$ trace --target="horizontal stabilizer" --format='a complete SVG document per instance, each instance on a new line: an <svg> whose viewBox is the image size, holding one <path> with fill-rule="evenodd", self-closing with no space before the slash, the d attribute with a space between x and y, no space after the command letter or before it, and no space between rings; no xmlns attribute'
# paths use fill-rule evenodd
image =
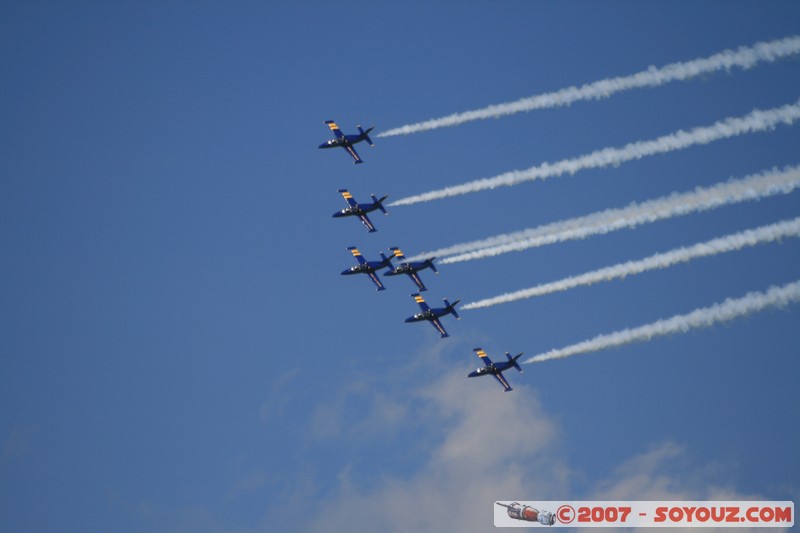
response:
<svg viewBox="0 0 800 533"><path fill-rule="evenodd" d="M512 357L509 352L506 352L505 354L508 360L514 368L521 373L523 370L520 366L517 361L523 354L524 353L520 353L515 356Z"/></svg>
<svg viewBox="0 0 800 533"><path fill-rule="evenodd" d="M370 146L374 146L374 144L371 140L368 134L375 128L371 127L366 130L367 131L363 130L361 126L357 126L360 134L363 139L367 141Z"/></svg>
<svg viewBox="0 0 800 533"><path fill-rule="evenodd" d="M455 309L455 307L460 301L461 300L456 300L455 302L451 304L447 299L444 299L444 304L445 302L447 312L451 313L456 319L460 319L460 317L457 313Z"/></svg>
<svg viewBox="0 0 800 533"><path fill-rule="evenodd" d="M384 201L388 198L388 194L384 196L379 199L373 194L371 196L375 206L384 214L389 214L386 210L383 205L383 201Z"/></svg>

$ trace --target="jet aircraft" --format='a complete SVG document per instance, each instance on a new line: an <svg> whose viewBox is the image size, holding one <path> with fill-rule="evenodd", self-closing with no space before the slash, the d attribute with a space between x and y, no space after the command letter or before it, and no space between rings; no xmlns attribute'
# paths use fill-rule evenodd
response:
<svg viewBox="0 0 800 533"><path fill-rule="evenodd" d="M423 261L408 262L400 248L393 247L388 249L392 251L395 258L401 261L401 265L389 271L384 273L384 276L392 276L402 274L408 275L417 286L420 292L427 290L417 273L421 270L428 268L432 269L434 273L438 274L438 271L433 263L434 256Z"/></svg>
<svg viewBox="0 0 800 533"><path fill-rule="evenodd" d="M366 140L370 146L375 146L368 135L375 127L371 127L364 131L361 126L358 126L359 135L344 135L336 123L332 120L325 121L335 136L335 138L319 145L319 148L343 147L354 159L354 164L364 163L354 148L353 145L359 142Z"/></svg>
<svg viewBox="0 0 800 533"><path fill-rule="evenodd" d="M523 371L516 360L524 354L520 353L512 357L507 351L505 354L508 360L500 363L493 363L486 353L482 348L475 348L476 355L483 361L484 367L471 372L467 377L478 377L490 374L494 376L503 387L505 392L513 390L503 375L502 372L512 367L516 368L519 372Z"/></svg>
<svg viewBox="0 0 800 533"><path fill-rule="evenodd" d="M383 214L388 214L382 203L388 196L384 196L379 199L373 194L371 196L373 203L364 203L360 204L355 201L347 189L341 189L337 191L343 196L349 207L336 212L331 216L335 217L358 216L369 232L373 232L377 231L366 214L379 209Z"/></svg>
<svg viewBox="0 0 800 533"><path fill-rule="evenodd" d="M348 247L348 249L356 259L358 264L348 269L341 272L342 275L360 274L359 273L367 274L377 287L377 290L386 290L378 277L376 272L384 268L392 268L391 260L381 253L382 261L375 261L369 262L364 259L359 251L356 247Z"/></svg>
<svg viewBox="0 0 800 533"><path fill-rule="evenodd" d="M425 320L430 321L434 327L438 330L442 339L449 336L438 319L451 313L456 319L460 319L454 307L461 301L457 300L452 304L445 298L444 300L445 308L430 308L425 302L421 295L416 293L411 295L420 307L422 312L413 315L405 320L406 323L418 322Z"/></svg>

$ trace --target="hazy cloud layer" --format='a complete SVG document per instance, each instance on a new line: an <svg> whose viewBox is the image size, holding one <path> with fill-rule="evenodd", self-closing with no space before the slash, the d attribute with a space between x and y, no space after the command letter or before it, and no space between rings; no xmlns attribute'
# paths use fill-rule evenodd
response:
<svg viewBox="0 0 800 533"><path fill-rule="evenodd" d="M312 531L338 531L369 530L394 532L445 531L483 532L493 529L493 501L508 499L702 499L718 497L745 499L735 488L717 482L716 469L707 465L696 465L685 448L673 442L659 443L616 466L609 466L608 476L590 482L587 490L578 493L571 482L581 476L558 449L566 437L556 419L545 410L534 389L520 382L524 377L511 372L515 391L505 394L492 379L469 379L449 371L434 382L405 393L410 408L406 419L425 418L433 446L421 453L415 467L406 472L382 475L379 482L361 483L350 465L341 465L338 488L331 496L316 503L314 516L302 523L302 529Z"/></svg>

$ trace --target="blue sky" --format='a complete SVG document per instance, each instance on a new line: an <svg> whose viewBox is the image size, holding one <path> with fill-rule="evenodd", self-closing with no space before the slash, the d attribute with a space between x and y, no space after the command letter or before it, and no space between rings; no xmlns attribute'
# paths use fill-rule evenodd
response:
<svg viewBox="0 0 800 533"><path fill-rule="evenodd" d="M797 34L800 10L796 2L731 2L689 3L573 2L310 3L275 6L254 2L0 3L0 244L0 362L0 529L11 531L342 531L363 528L390 531L491 530L494 500L714 498L796 500L800 492L798 308L774 309L715 327L538 365L507 375L515 390L505 395L492 379L464 379L479 363L472 350L534 354L798 280L800 241L789 239L613 282L462 313L462 320L443 319L451 337L442 341L429 325L402 323L415 309L410 280L391 278L379 294L367 279L338 275L353 262L346 248L357 245L369 260L394 245L411 254L617 207L797 163L800 132L796 124L541 182L390 209L372 217L379 231L369 235L357 221L330 219L344 205L336 190L347 187L362 202L372 193L398 198L661 135L795 102L800 94L800 57L570 105L376 141L376 147L357 146L366 164L353 166L345 152L316 150L330 135L322 121L334 118L347 133L360 124L381 130ZM432 305L446 298L471 301L798 216L798 192L581 240L441 267L439 276L423 272Z"/></svg>

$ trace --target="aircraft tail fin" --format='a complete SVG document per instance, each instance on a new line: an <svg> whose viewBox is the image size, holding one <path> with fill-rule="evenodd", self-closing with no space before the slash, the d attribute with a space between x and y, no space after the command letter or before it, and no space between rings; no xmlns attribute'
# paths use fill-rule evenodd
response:
<svg viewBox="0 0 800 533"><path fill-rule="evenodd" d="M386 257L386 255L382 252L381 251L380 255L383 265L391 270L394 268L391 262L391 258Z"/></svg>
<svg viewBox="0 0 800 533"><path fill-rule="evenodd" d="M460 301L461 300L457 300L451 304L445 297L444 301L447 311L453 315L456 319L460 319L460 317L457 312L456 313L455 307Z"/></svg>
<svg viewBox="0 0 800 533"><path fill-rule="evenodd" d="M374 203L380 211L384 214L389 214L386 210L383 205L383 201L385 201L388 196L387 194L379 199L373 194L372 193L371 197Z"/></svg>
<svg viewBox="0 0 800 533"><path fill-rule="evenodd" d="M374 144L370 138L368 134L374 129L374 127L370 127L365 131L359 124L358 129L360 134L363 139L367 141L370 146L374 146Z"/></svg>
<svg viewBox="0 0 800 533"><path fill-rule="evenodd" d="M425 263L431 268L434 273L438 274L439 272L433 262L434 258L436 257L433 257L426 259Z"/></svg>
<svg viewBox="0 0 800 533"><path fill-rule="evenodd" d="M517 371L522 372L523 372L523 370L520 366L517 361L523 354L524 353L520 353L515 356L512 357L509 352L506 352L505 354L508 360Z"/></svg>

